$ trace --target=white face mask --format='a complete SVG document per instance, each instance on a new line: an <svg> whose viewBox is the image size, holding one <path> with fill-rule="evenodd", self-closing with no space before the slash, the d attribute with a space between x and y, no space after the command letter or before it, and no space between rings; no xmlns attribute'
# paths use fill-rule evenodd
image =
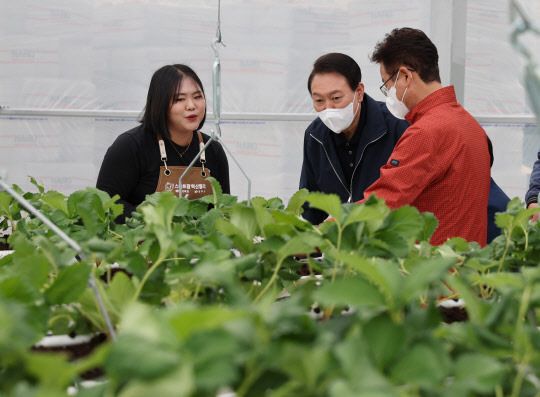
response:
<svg viewBox="0 0 540 397"><path fill-rule="evenodd" d="M324 110L317 113L322 122L331 130L337 134L341 133L343 130L347 129L351 125L358 110L360 102L353 112L354 97L353 100L349 105L344 108L337 109L335 108L328 108ZM356 98L356 92L355 95Z"/></svg>
<svg viewBox="0 0 540 397"><path fill-rule="evenodd" d="M392 114L395 117L399 119L404 119L409 110L403 102L404 97L408 88L406 88L403 94L401 101L397 99L396 90L395 86L398 80L399 74L399 70L393 87L389 90L386 99L386 105L388 109Z"/></svg>

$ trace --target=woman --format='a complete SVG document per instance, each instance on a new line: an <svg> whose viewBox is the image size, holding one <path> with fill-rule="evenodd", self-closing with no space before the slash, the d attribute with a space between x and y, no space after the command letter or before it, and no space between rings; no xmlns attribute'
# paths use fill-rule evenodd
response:
<svg viewBox="0 0 540 397"><path fill-rule="evenodd" d="M121 197L118 202L124 205L124 213L116 221L123 222L150 193L167 190L179 195L178 183L179 178L204 145L209 140L209 136L198 131L204 124L206 115L206 103L202 83L194 71L186 65L177 64L164 66L155 72L151 80L144 114L141 121L141 125L120 135L106 152L98 177L96 187L112 196L117 194ZM217 179L225 193L230 193L228 162L222 147L218 142L212 141L194 167L183 179L182 197L195 198L212 193L211 186L205 179L210 175Z"/></svg>

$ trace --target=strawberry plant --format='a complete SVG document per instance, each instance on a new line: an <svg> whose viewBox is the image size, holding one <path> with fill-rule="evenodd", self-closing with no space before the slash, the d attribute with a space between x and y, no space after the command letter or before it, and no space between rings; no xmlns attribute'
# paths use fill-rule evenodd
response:
<svg viewBox="0 0 540 397"><path fill-rule="evenodd" d="M34 219L8 203L15 226L10 242L16 251L0 260L0 319L5 326L0 333L0 390L11 395L63 394L84 370L97 366L105 368L107 382L87 391L93 395L144 396L148 395L213 396L228 389L238 396L363 396L459 396L463 395L536 396L540 383L540 340L537 327L540 301L540 274L536 266L540 240L537 224L528 223L529 212L517 200L510 203L507 213L497 215L503 235L484 248L455 237L437 248L427 243L438 224L433 216L410 207L391 210L373 196L363 205L341 204L335 196L298 191L286 206L280 199L254 198L249 206L226 194L214 182L214 194L198 200L177 199L170 193L151 194L124 226L113 222L120 209L111 198L91 188L66 196L41 190L26 196L83 247L87 261L76 262L75 252ZM88 358L70 364L64 358L27 350L48 331L63 332L107 329L92 292L87 286L90 271L104 278L97 281L106 307L118 331L118 338L100 347ZM444 324L434 302L450 292L443 282L453 289L453 296L463 298L470 321ZM315 227L299 217L305 201L331 215L334 220ZM295 254L315 252L319 249L325 257L319 261L308 258L308 277L300 277ZM322 319L315 319L308 311L315 301L323 311ZM112 271L118 265L128 273Z"/></svg>

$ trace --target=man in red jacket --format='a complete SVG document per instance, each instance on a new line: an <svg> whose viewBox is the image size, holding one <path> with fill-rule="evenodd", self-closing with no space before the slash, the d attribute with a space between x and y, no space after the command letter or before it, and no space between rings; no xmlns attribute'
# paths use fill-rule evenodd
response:
<svg viewBox="0 0 540 397"><path fill-rule="evenodd" d="M458 236L470 241L476 241L483 247L486 243L487 219L486 211L490 188L490 160L486 133L470 114L457 103L453 86L443 87L440 81L437 48L421 30L409 28L393 29L382 42L378 43L371 57L372 61L380 64L380 72L383 84L380 88L387 98L387 107L394 116L405 119L411 124L396 145L386 164L381 169L380 178L365 191L364 200L372 194L384 199L390 208L397 208L407 204L415 207L422 212L432 212L438 219L439 225L431 240L432 245L442 244L449 238Z"/></svg>

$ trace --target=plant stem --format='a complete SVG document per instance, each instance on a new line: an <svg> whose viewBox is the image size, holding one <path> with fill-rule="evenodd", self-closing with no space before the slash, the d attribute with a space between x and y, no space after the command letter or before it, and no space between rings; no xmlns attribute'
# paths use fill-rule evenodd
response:
<svg viewBox="0 0 540 397"><path fill-rule="evenodd" d="M531 286L527 285L523 293L521 301L513 339L514 339L514 358L517 362L518 372L515 378L513 385L511 397L519 397L523 381L530 357L529 350L526 346L522 346L522 343L519 342L522 331L524 320L525 322L525 317L529 304L531 293Z"/></svg>
<svg viewBox="0 0 540 397"><path fill-rule="evenodd" d="M244 379L242 383L236 392L236 397L241 397L245 395L254 382L258 379L262 372L262 368L259 367L254 369L252 368L253 364L249 363L248 367L247 365L248 375Z"/></svg>
<svg viewBox="0 0 540 397"><path fill-rule="evenodd" d="M254 303L257 303L258 301L266 292L275 281L277 277L277 274L281 266L283 259L282 259L280 260L279 260L275 268L270 280L256 298L255 297Z"/></svg>
<svg viewBox="0 0 540 397"><path fill-rule="evenodd" d="M507 239L505 249L500 261L499 266L497 273L501 273L500 272L502 268L502 265L506 256L509 247L511 236L511 230L509 230L507 237Z"/></svg>
<svg viewBox="0 0 540 397"><path fill-rule="evenodd" d="M197 284L196 288L193 295L193 299L195 300L199 297L198 296L200 289L201 285L201 281L200 280Z"/></svg>
<svg viewBox="0 0 540 397"><path fill-rule="evenodd" d="M338 228L338 240L336 249L338 254L339 254L342 237L342 231L341 224L340 226L337 222L336 225ZM338 267L338 261L336 258L334 265L334 267L332 275L331 283L334 283Z"/></svg>
<svg viewBox="0 0 540 397"><path fill-rule="evenodd" d="M158 259L150 268L145 274L138 287L133 297L132 301L136 301L138 298L146 282L155 269L162 263L164 259L162 258L158 258Z"/></svg>

